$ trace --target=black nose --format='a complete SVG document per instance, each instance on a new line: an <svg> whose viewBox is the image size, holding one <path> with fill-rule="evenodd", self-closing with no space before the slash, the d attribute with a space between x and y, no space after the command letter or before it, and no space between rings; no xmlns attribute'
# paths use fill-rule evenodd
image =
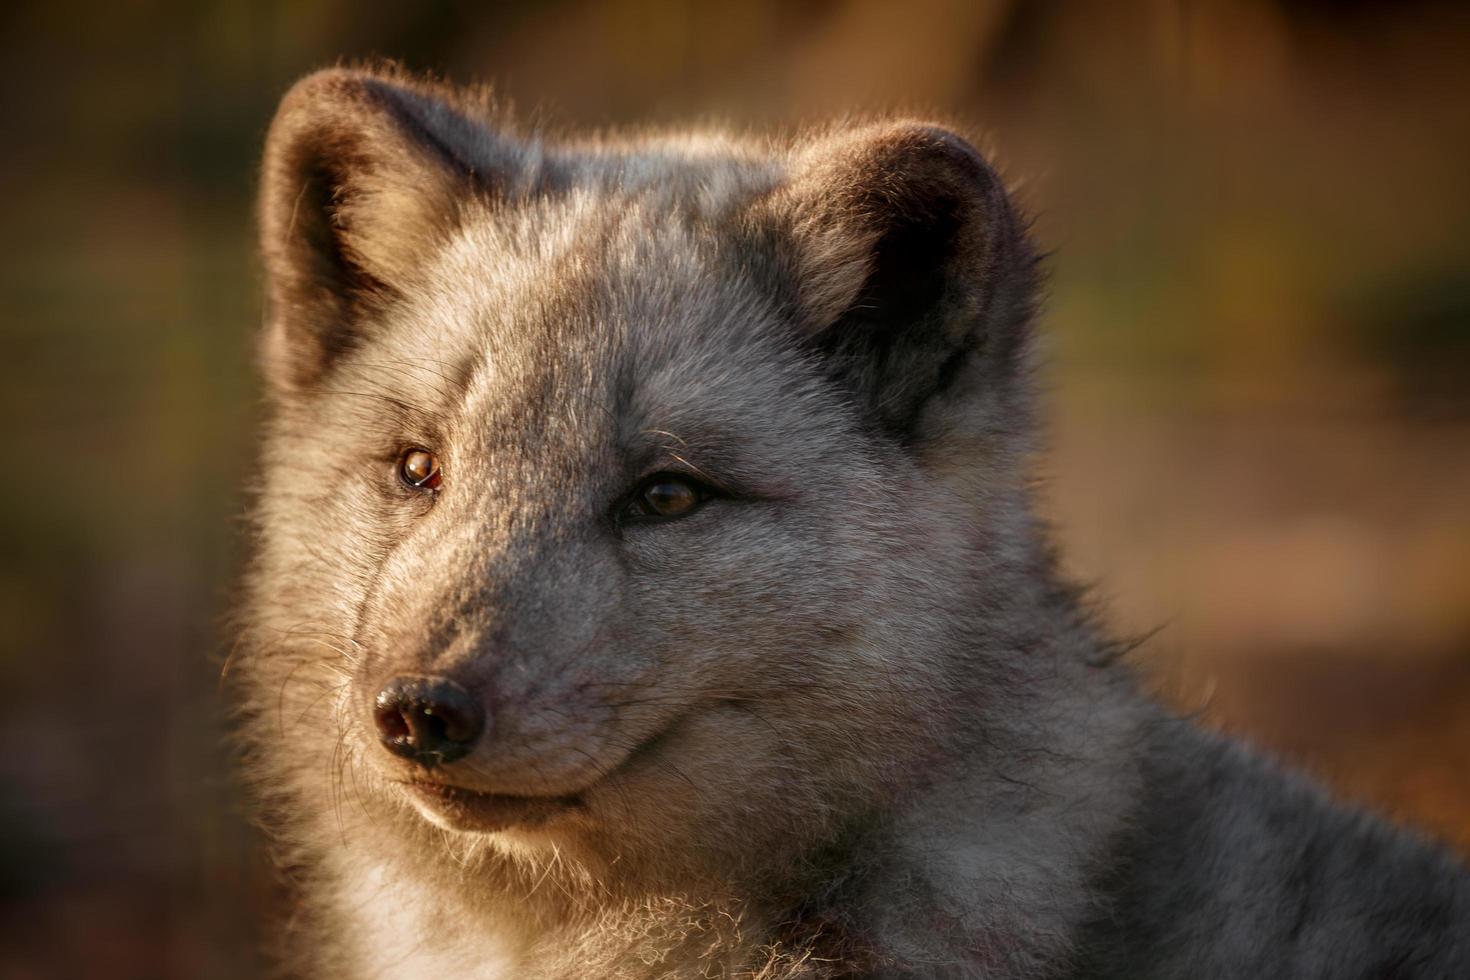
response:
<svg viewBox="0 0 1470 980"><path fill-rule="evenodd" d="M463 687L445 678L417 676L401 676L390 681L375 698L374 718L381 742L389 751L428 766L454 761L469 753L484 728L484 712L479 702Z"/></svg>

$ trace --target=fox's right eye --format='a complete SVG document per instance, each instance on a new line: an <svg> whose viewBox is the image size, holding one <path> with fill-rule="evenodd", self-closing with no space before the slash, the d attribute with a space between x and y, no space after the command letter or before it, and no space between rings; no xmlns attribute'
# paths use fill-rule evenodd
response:
<svg viewBox="0 0 1470 980"><path fill-rule="evenodd" d="M432 490L437 488L443 480L439 460L433 453L421 448L414 448L405 452L400 459L398 467L399 476L403 483L412 488Z"/></svg>
<svg viewBox="0 0 1470 980"><path fill-rule="evenodd" d="M638 487L622 508L621 519L646 522L671 520L689 515L699 508L711 495L706 487L677 474L661 473L648 478Z"/></svg>

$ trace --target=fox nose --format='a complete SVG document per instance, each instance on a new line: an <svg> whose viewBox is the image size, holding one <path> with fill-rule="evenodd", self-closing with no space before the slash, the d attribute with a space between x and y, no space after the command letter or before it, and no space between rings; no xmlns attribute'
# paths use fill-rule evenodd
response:
<svg viewBox="0 0 1470 980"><path fill-rule="evenodd" d="M468 754L484 729L485 721L482 705L465 688L447 678L418 676L400 676L390 681L378 694L374 703L374 719L381 743L391 752L427 766L451 762Z"/></svg>

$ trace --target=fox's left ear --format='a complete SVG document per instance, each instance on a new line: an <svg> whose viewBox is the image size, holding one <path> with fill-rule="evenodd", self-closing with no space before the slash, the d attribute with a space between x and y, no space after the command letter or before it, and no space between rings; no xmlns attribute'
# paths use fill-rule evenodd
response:
<svg viewBox="0 0 1470 980"><path fill-rule="evenodd" d="M801 329L885 433L913 445L974 422L977 399L992 401L1011 427L1024 412L1029 324L1036 293L1036 262L1024 228L998 176L972 145L946 128L900 121L862 129L811 145L794 160L787 185L768 203L785 229Z"/></svg>
<svg viewBox="0 0 1470 980"><path fill-rule="evenodd" d="M493 132L455 92L391 73L356 69L328 69L301 79L285 97L267 135L260 194L261 245L268 275L270 308L264 350L265 372L278 394L309 387L331 369L334 359L363 340L386 304L411 289L419 264L457 223L464 206L502 194L517 179L520 162L516 146Z"/></svg>

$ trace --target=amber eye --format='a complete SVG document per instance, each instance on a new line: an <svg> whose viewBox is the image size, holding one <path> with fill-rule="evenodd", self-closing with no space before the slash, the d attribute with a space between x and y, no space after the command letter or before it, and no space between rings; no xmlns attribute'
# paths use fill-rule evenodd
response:
<svg viewBox="0 0 1470 980"><path fill-rule="evenodd" d="M440 485L442 477L439 461L433 453L420 448L413 448L404 453L399 462L399 476L404 483L411 487L419 489L435 489Z"/></svg>
<svg viewBox="0 0 1470 980"><path fill-rule="evenodd" d="M658 474L644 482L629 503L624 515L634 519L659 520L683 517L695 511L707 499L708 494L703 487L679 476L671 474Z"/></svg>

